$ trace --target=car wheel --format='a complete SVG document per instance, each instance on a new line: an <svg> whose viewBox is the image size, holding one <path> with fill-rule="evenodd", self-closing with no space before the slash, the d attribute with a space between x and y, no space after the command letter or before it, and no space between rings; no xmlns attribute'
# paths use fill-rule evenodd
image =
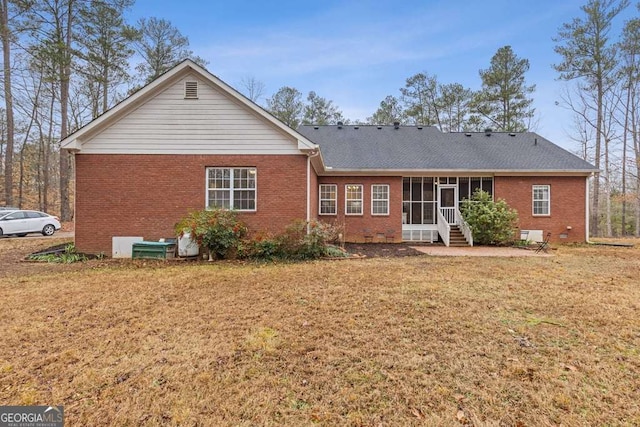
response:
<svg viewBox="0 0 640 427"><path fill-rule="evenodd" d="M55 232L55 228L53 225L49 224L47 225L45 225L42 231L42 234L45 236L52 236Z"/></svg>
<svg viewBox="0 0 640 427"><path fill-rule="evenodd" d="M17 234L17 237L24 237L28 234L26 233L20 233L22 234Z"/></svg>

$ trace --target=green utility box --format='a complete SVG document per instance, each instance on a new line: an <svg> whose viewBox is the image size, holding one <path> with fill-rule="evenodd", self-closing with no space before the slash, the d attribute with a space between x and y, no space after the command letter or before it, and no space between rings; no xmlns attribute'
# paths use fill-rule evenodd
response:
<svg viewBox="0 0 640 427"><path fill-rule="evenodd" d="M176 244L175 242L146 242L133 243L132 250L132 258L140 258L165 259L174 258L175 254Z"/></svg>

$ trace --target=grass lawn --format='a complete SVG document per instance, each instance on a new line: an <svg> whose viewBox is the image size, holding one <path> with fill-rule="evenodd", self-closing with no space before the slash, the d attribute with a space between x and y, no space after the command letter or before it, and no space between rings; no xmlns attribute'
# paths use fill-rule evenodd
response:
<svg viewBox="0 0 640 427"><path fill-rule="evenodd" d="M0 405L35 404L63 404L67 425L517 425L640 425L640 248L588 247L559 247L550 258L483 258L407 257L267 265L230 263L178 264L92 262L74 270L61 266L0 276Z"/></svg>

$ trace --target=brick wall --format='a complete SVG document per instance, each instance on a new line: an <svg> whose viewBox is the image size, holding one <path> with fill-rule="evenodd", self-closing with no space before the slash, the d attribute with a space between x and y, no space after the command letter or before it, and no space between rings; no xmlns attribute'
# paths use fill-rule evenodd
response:
<svg viewBox="0 0 640 427"><path fill-rule="evenodd" d="M306 155L232 156L194 155L89 155L77 154L76 159L76 184L77 196L75 212L76 229L76 245L80 251L91 253L103 252L110 256L112 252L111 244L113 236L141 236L148 240L174 236L173 225L191 211L205 208L206 167L257 167L257 213L240 213L240 218L254 231L265 229L280 231L293 220L306 218L306 171L307 159Z"/></svg>
<svg viewBox="0 0 640 427"><path fill-rule="evenodd" d="M345 238L346 242L364 242L364 228L370 229L374 236L374 241L385 241L384 237L378 236L378 232L384 234L393 229L395 236L394 242L402 242L402 177L364 177L360 176L348 177L334 177L318 177L318 182L312 195L317 201L319 197L318 184L337 184L337 215L317 215L320 220L326 222L334 222L344 227ZM371 216L371 188L372 184L389 184L389 215L383 216ZM345 214L345 188L346 184L363 184L363 214L355 216ZM316 213L318 204L316 200Z"/></svg>
<svg viewBox="0 0 640 427"><path fill-rule="evenodd" d="M503 198L510 206L518 211L520 227L522 229L543 230L543 237L548 232L552 232L551 241L556 242L586 242L585 227L585 205L586 177L512 177L496 176L494 180L495 199ZM532 216L532 185L549 185L551 199L550 216ZM566 229L570 226L571 230Z"/></svg>

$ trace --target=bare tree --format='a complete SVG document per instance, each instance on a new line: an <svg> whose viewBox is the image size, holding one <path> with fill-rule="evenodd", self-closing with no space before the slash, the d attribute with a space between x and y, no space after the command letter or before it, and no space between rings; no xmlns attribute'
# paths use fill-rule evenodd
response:
<svg viewBox="0 0 640 427"><path fill-rule="evenodd" d="M246 76L241 79L239 85L243 94L248 98L256 104L264 94L265 88L265 84L252 76Z"/></svg>
<svg viewBox="0 0 640 427"><path fill-rule="evenodd" d="M629 5L628 0L589 0L587 4L581 7L584 17L574 18L572 22L563 24L554 40L557 44L555 50L562 58L562 62L554 65L562 80L571 80L578 79L583 80L588 84L580 86L583 90L595 93L594 103L596 108L595 129L595 166L600 170L602 166L602 141L604 137L604 108L605 94L611 86L611 80L617 64L615 47L608 37L614 20L619 13ZM594 179L592 210L591 233L595 235L599 234L600 204L600 178Z"/></svg>

